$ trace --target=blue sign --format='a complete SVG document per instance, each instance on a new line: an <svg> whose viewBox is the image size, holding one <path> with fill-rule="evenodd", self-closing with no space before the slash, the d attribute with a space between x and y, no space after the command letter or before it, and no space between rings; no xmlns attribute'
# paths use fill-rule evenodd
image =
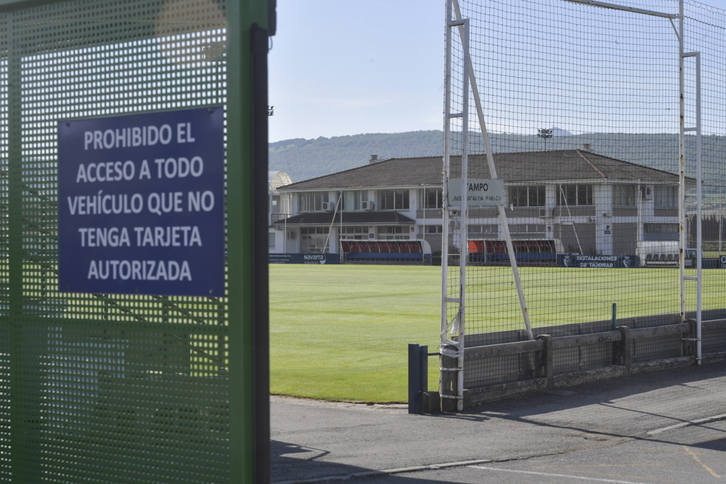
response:
<svg viewBox="0 0 726 484"><path fill-rule="evenodd" d="M269 263L282 264L340 264L340 254L308 254L286 253L271 253L269 256Z"/></svg>
<svg viewBox="0 0 726 484"><path fill-rule="evenodd" d="M225 296L224 161L223 107L212 107L123 116L58 121L59 290L63 292L213 296Z"/></svg>
<svg viewBox="0 0 726 484"><path fill-rule="evenodd" d="M633 255L629 256L595 255L561 254L557 254L558 265L568 267L591 268L635 268L639 267L639 258Z"/></svg>

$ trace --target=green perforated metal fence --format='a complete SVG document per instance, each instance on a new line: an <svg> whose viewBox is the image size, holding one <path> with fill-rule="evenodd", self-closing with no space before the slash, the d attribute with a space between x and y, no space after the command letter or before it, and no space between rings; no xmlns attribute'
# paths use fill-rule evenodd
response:
<svg viewBox="0 0 726 484"><path fill-rule="evenodd" d="M263 482L266 478L264 449L266 410L255 406L253 371L264 381L264 358L257 360L252 320L256 317L264 329L267 280L254 261L254 113L265 113L266 98L254 101L253 89L265 95L263 72L254 81L253 23L266 23L267 0L80 0L37 2L0 1L0 367L0 481L18 483L163 483ZM225 155L226 297L206 297L71 293L58 292L58 183L57 120L154 112L207 106L225 106ZM257 69L265 68L267 39L259 35ZM258 126L258 146L266 135L266 128Z"/></svg>

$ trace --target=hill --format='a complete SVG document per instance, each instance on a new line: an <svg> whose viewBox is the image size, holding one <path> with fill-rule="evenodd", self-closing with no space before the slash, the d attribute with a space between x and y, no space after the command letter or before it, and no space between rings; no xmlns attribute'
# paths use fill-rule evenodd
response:
<svg viewBox="0 0 726 484"><path fill-rule="evenodd" d="M378 155L379 159L426 156L441 156L443 152L443 131L432 130L386 134L364 134L327 138L307 139L293 139L271 143L269 149L270 169L286 171L296 182L348 169L366 164L372 155ZM678 171L678 136L674 134L633 134L592 133L572 136L556 136L546 140L533 135L491 134L491 140L494 152L513 152L580 148L587 143L595 153L675 173ZM704 136L702 145L703 170L705 185L711 191L722 190L726 182L726 167L722 164L726 149L726 136ZM695 156L695 138L689 135L687 145L687 157L690 167ZM471 134L472 146L481 145L479 135ZM687 171L687 175L695 177L695 169Z"/></svg>
<svg viewBox="0 0 726 484"><path fill-rule="evenodd" d="M315 139L293 139L271 143L269 147L270 170L279 170L287 172L296 182L347 169L366 164L372 155L378 155L379 159L441 155L443 151L443 135L441 131L417 131L413 132L386 134L363 134L328 138L322 137Z"/></svg>

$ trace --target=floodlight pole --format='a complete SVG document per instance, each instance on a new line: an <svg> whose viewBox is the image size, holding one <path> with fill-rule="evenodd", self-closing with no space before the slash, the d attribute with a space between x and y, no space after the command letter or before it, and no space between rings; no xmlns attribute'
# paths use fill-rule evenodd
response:
<svg viewBox="0 0 726 484"><path fill-rule="evenodd" d="M553 128L547 129L549 128L541 128L543 129L538 129L538 131L537 136L544 139L544 144L545 150L546 152L546 143L547 139L552 138L554 129Z"/></svg>

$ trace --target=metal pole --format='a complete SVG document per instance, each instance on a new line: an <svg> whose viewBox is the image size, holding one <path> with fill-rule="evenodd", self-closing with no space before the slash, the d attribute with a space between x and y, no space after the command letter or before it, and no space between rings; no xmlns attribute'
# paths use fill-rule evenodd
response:
<svg viewBox="0 0 726 484"><path fill-rule="evenodd" d="M428 390L428 359L428 346L423 346L416 344L408 344L408 361L409 365L408 384L409 393L408 394L408 413L413 414L423 414L423 393Z"/></svg>
<svg viewBox="0 0 726 484"><path fill-rule="evenodd" d="M702 147L701 96L701 59L700 52L695 53L696 67L696 158L697 208L696 245L697 283L696 318L697 322L696 329L696 356L697 364L700 365L702 360L702 343L701 339L702 327L702 165L701 161Z"/></svg>
<svg viewBox="0 0 726 484"><path fill-rule="evenodd" d="M679 60L680 74L679 78L680 86L680 147L681 151L680 162L679 194L680 240L680 255L679 259L681 275L681 320L685 322L686 312L686 301L685 280L696 280L696 361L699 366L702 360L702 343L701 339L702 327L702 165L701 161L702 143L701 82L701 71L700 52L684 53L684 19L683 0L679 0L679 45L680 53ZM696 131L696 137L696 244L696 277L685 277L685 264L687 244L687 230L685 204L685 194L686 190L685 177L685 131ZM685 57L694 57L696 64L696 97L695 101L696 121L696 128L685 128L685 100L684 61Z"/></svg>
<svg viewBox="0 0 726 484"><path fill-rule="evenodd" d="M678 34L679 46L679 206L678 210L679 222L679 253L680 289L680 315L681 321L685 321L686 317L685 272L686 225L685 196L685 95L684 62L684 15L683 0L679 0Z"/></svg>
<svg viewBox="0 0 726 484"><path fill-rule="evenodd" d="M572 3L576 3L598 7L616 10L632 12L633 13L672 19L676 17L675 15L654 11L625 6L592 0L565 0Z"/></svg>
<svg viewBox="0 0 726 484"><path fill-rule="evenodd" d="M447 0L446 39L445 121L444 168L444 199L443 222L447 232L452 209L449 198L448 185L451 173L450 161L451 155L450 139L451 135L451 119L462 118L461 179L462 203L458 206L460 223L459 274L458 297L448 297L448 266L449 244L448 235L443 239L442 260L442 297L441 320L441 367L442 375L440 386L442 409L453 408L451 400L456 400L456 411L463 411L465 308L466 282L466 267L468 247L467 235L467 205L468 149L468 119L469 73L468 46L469 20L452 20L452 0ZM452 29L459 26L461 46L465 57L462 76L462 100L461 113L451 113L451 71ZM448 307L449 303L457 305L457 314L451 322L453 328L449 330ZM447 336L448 331L452 332L452 339Z"/></svg>
<svg viewBox="0 0 726 484"><path fill-rule="evenodd" d="M468 135L469 83L470 68L469 47L469 20L465 18L463 28L464 34L461 38L462 46L465 60L463 68L463 79L462 132L461 177L461 195L460 228L461 232L460 265L460 295L458 335L458 351L457 394L457 411L463 411L464 369L466 298L466 285L467 281L466 272L468 260L468 150ZM459 28L460 32L462 28L460 24Z"/></svg>
<svg viewBox="0 0 726 484"><path fill-rule="evenodd" d="M498 211L499 217L508 251L512 270L524 323L528 335L528 339L533 340L534 338L530 322L528 310L526 304L511 236L508 226L508 222L505 210L503 205L498 205ZM470 86L476 109L486 153L487 160L491 178L496 179L498 178L494 162L493 155L480 97L478 91L473 65L467 51L467 55L465 63L471 77ZM458 0L454 0L454 5L456 12L456 18L461 20L461 15Z"/></svg>
<svg viewBox="0 0 726 484"><path fill-rule="evenodd" d="M452 78L451 59L452 41L451 16L452 0L447 0L445 51L445 103L443 177L442 241L441 270L442 281L441 296L440 355L440 377L439 381L440 407L443 411L447 408L445 404L445 396L449 397L450 365L449 345L451 342L448 337L447 332L449 323L448 318L448 303L456 302L456 298L449 298L448 289L448 272L449 240L448 231L450 220L448 182L450 178L451 136L451 92Z"/></svg>
<svg viewBox="0 0 726 484"><path fill-rule="evenodd" d="M421 229L422 230L421 245L422 261L422 265L425 265L426 258L425 260L424 246L423 242L427 242L427 232L426 234L427 226L427 196L426 189L427 185L423 184L423 199L422 203L423 207L423 221ZM442 231L443 233L443 226Z"/></svg>
<svg viewBox="0 0 726 484"><path fill-rule="evenodd" d="M636 249L644 239L643 202L643 197L644 193L640 190L647 190L647 187L641 186L641 181L639 178L638 180L636 200L637 220L636 231Z"/></svg>
<svg viewBox="0 0 726 484"><path fill-rule="evenodd" d="M440 343L442 349L447 343L448 339L446 334L448 323L447 305L448 301L448 265L449 239L448 235L449 219L449 207L448 182L450 178L450 154L451 148L450 138L451 132L449 115L451 108L451 53L452 43L449 23L451 16L451 0L447 0L446 36L445 63L445 102L444 145L443 178L442 194L444 202L442 212L442 252L441 256L442 278Z"/></svg>

